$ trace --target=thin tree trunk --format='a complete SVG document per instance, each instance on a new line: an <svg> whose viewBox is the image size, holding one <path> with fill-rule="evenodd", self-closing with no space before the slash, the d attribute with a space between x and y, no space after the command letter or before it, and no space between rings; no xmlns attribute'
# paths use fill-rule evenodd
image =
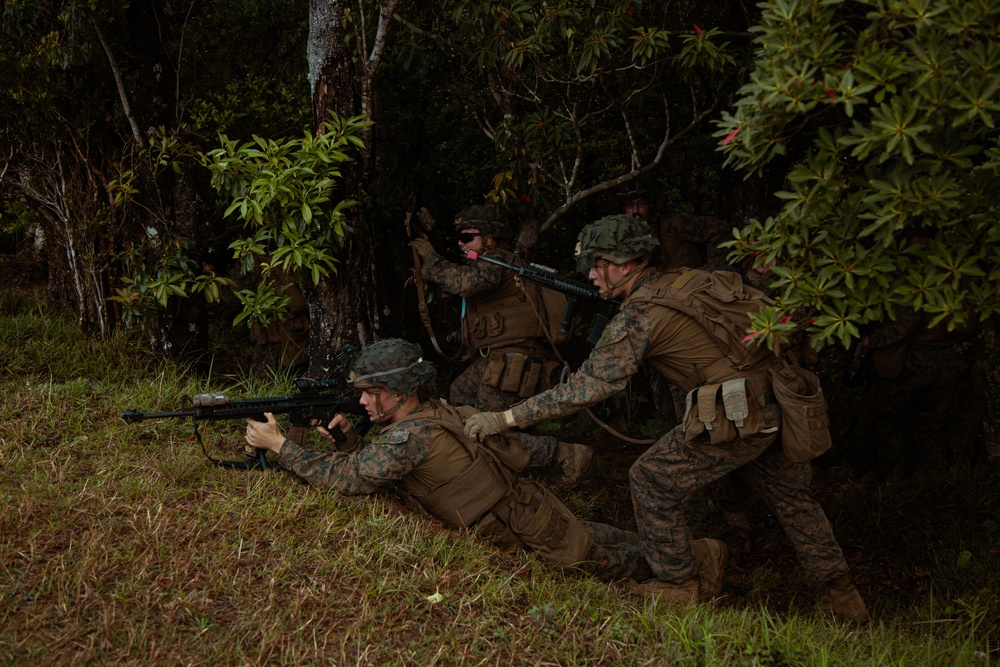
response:
<svg viewBox="0 0 1000 667"><path fill-rule="evenodd" d="M304 286L309 303L310 325L310 374L323 377L333 370L335 354L347 343L363 346L374 340L380 327L379 314L373 297L377 292L371 222L356 208L348 212L353 232L347 236L337 274L321 281L317 287ZM330 110L344 117L359 115L361 106L357 86L358 77L352 69L352 54L346 43L343 19L344 4L338 1L310 0L310 26L307 56L314 112L315 130L320 133ZM348 199L357 199L358 187L362 174L360 164L356 162L344 166L341 196Z"/></svg>

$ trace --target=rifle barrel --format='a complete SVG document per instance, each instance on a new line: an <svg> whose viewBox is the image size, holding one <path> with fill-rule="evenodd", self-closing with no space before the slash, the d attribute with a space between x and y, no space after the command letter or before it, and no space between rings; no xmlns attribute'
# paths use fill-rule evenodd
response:
<svg viewBox="0 0 1000 667"><path fill-rule="evenodd" d="M136 410L128 410L122 413L123 420L130 424L140 422L146 419L172 418L179 417L184 417L193 414L189 408L184 410L167 412L144 413Z"/></svg>
<svg viewBox="0 0 1000 667"><path fill-rule="evenodd" d="M554 270L533 264L518 266L490 257L479 254L473 251L468 251L465 255L474 261L484 261L513 271L527 280L546 288L561 292L565 294L596 300L600 299L599 289L591 283L563 276ZM620 299L607 300L611 305L620 306Z"/></svg>

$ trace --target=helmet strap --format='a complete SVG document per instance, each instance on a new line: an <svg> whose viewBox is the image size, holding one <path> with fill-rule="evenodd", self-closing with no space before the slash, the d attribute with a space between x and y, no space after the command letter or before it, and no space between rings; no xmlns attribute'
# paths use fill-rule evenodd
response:
<svg viewBox="0 0 1000 667"><path fill-rule="evenodd" d="M635 270L631 272L627 275L623 275L621 279L615 283L611 283L608 267L611 265L607 263L603 268L606 288L602 298L606 300L610 300L614 291L620 286L631 280L636 279L644 273L648 267L648 258L643 258L640 262L636 263Z"/></svg>
<svg viewBox="0 0 1000 667"><path fill-rule="evenodd" d="M382 388L380 388L378 392L374 393L376 413L372 421L378 423L384 422L400 408L402 401L399 402L387 411L382 408L381 400Z"/></svg>
<svg viewBox="0 0 1000 667"><path fill-rule="evenodd" d="M398 411L401 411L404 417L414 412L416 405L413 409L407 410L403 409L403 405L410 397L403 399L399 394L393 394L398 400L397 404L385 412L381 405L381 390L375 396L375 402L376 414L372 421L378 423L384 422ZM419 406L419 399L416 404Z"/></svg>

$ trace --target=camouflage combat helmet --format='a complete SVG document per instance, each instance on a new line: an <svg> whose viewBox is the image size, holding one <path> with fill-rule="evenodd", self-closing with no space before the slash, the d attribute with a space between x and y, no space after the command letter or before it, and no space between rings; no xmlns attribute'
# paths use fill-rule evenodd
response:
<svg viewBox="0 0 1000 667"><path fill-rule="evenodd" d="M509 239L511 236L509 224L495 207L482 205L474 205L460 212L455 218L455 230L474 228L496 239Z"/></svg>
<svg viewBox="0 0 1000 667"><path fill-rule="evenodd" d="M647 196L648 188L644 185L635 179L619 185L616 191L616 196L625 201L636 198Z"/></svg>
<svg viewBox="0 0 1000 667"><path fill-rule="evenodd" d="M602 218L584 227L579 236L575 251L578 271L586 274L595 264L598 258L606 258L617 265L653 253L660 245L658 240L652 233L648 223L626 214L618 214Z"/></svg>
<svg viewBox="0 0 1000 667"><path fill-rule="evenodd" d="M394 394L409 396L421 386L431 381L436 373L433 365L423 359L422 351L419 345L400 339L391 338L372 343L364 348L353 361L351 367L350 381L353 386L362 389L377 387L384 387Z"/></svg>

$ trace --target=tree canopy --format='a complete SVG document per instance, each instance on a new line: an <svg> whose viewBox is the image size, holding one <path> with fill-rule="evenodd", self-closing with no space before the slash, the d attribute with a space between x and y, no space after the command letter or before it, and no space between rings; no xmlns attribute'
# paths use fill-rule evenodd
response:
<svg viewBox="0 0 1000 667"><path fill-rule="evenodd" d="M997 225L999 47L995 45L1000 10L986 0L968 2L861 0L766 0L754 10L735 0L660 2L618 0L332 3L321 14L299 0L118 3L56 1L5 5L0 58L0 220L6 230L37 228L47 238L55 291L77 304L83 326L105 333L124 317L147 325L153 345L168 349L170 333L200 331L205 301L242 299L246 321L280 318L283 299L246 283L237 270L248 253L271 252L312 282L328 280L365 294L372 332L397 336L405 326L398 288L406 279L403 213L416 202L445 217L470 204L495 201L519 219L536 219L557 256L580 225L608 211L615 187L646 174L654 178L663 205L734 222L733 258L773 267L780 305L756 323L768 343L806 326L817 344L848 343L869 325L910 306L927 311L952 328L970 325L1000 308L1000 232ZM337 123L353 123L350 144L327 161L314 119L326 117L333 99L338 107ZM309 177L293 186L269 171L222 174L220 161L249 168L254 149ZM256 194L281 205L283 214L257 214ZM325 324L353 337L356 327L333 318ZM351 230L361 230L365 243L353 244ZM373 263L393 274L375 278Z"/></svg>
<svg viewBox="0 0 1000 667"><path fill-rule="evenodd" d="M757 327L771 342L799 325L808 327L817 345L835 341L847 345L870 324L894 316L902 308L914 308L934 315L932 322L952 328L971 326L1000 309L1000 149L1000 42L1000 6L990 0L897 2L886 0L769 0L761 4L753 70L731 112L726 112L717 132L730 165L746 170L787 169L786 187L777 193L781 207L736 232L735 254L754 258L758 265L774 262L775 285L781 288L780 308L761 317Z"/></svg>

